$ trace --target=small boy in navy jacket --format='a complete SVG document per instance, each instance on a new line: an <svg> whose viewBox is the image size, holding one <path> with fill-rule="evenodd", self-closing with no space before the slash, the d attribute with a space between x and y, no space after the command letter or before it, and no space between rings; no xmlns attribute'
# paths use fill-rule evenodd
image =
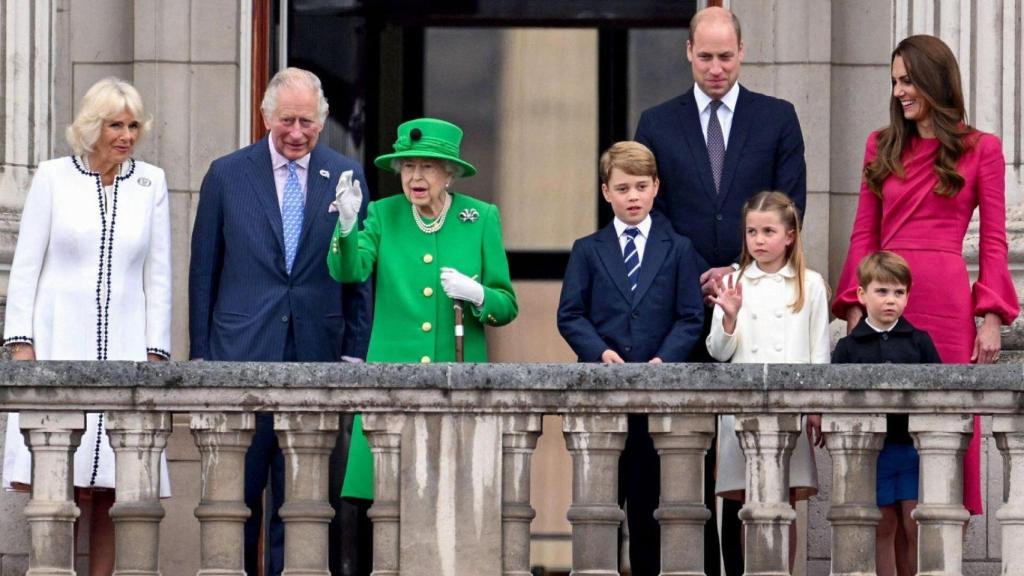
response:
<svg viewBox="0 0 1024 576"><path fill-rule="evenodd" d="M689 240L675 233L666 219L649 215L659 186L655 157L647 147L635 142L618 142L600 156L602 194L616 216L605 228L574 243L563 283L558 313L558 330L582 362L622 363L627 362L683 362L699 339L703 324L703 303L698 276L703 269ZM637 576L657 575L660 570L660 530L652 514L659 504L660 470L658 456L648 433L647 416L630 416L627 443L620 459L620 500L625 499L630 536L630 556L632 573Z"/></svg>
<svg viewBox="0 0 1024 576"><path fill-rule="evenodd" d="M866 308L866 315L849 334L838 342L832 356L832 363L942 363L929 334L913 327L902 315L908 299L912 279L908 264L902 257L892 252L880 251L866 256L858 266L858 301ZM886 438L877 463L876 501L883 515L876 532L876 568L879 576L896 576L898 563L902 569L898 573L917 574L917 526L911 514L918 500L919 460L908 430L908 417L904 415L888 415ZM906 537L896 537L901 531Z"/></svg>

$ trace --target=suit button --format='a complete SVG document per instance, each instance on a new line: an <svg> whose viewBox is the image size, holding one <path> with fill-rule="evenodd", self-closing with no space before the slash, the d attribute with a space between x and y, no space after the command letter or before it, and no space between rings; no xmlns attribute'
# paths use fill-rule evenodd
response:
<svg viewBox="0 0 1024 576"><path fill-rule="evenodd" d="M423 332L427 332L431 331L433 325L429 322L424 322L421 327Z"/></svg>
<svg viewBox="0 0 1024 576"><path fill-rule="evenodd" d="M423 296L427 297L431 297L433 294L433 289L430 287L425 287L422 292Z"/></svg>
<svg viewBox="0 0 1024 576"><path fill-rule="evenodd" d="M431 362L431 360L429 356L423 356L420 360L421 363L426 364Z"/></svg>
<svg viewBox="0 0 1024 576"><path fill-rule="evenodd" d="M289 321L289 317L286 313L285 315L282 315L281 320L283 323L287 323Z"/></svg>
<svg viewBox="0 0 1024 576"><path fill-rule="evenodd" d="M638 311L633 311L631 315L631 316L633 319L637 319L641 316L640 315Z"/></svg>
<svg viewBox="0 0 1024 576"><path fill-rule="evenodd" d="M628 345L624 347L625 352L627 352L627 353L631 351L631 346Z"/></svg>
<svg viewBox="0 0 1024 576"><path fill-rule="evenodd" d="M717 222L718 221L722 221L723 219L723 215L721 214L716 214L715 218Z"/></svg>
<svg viewBox="0 0 1024 576"><path fill-rule="evenodd" d="M423 262L427 264L429 264L433 262L433 256L428 253L423 255Z"/></svg>

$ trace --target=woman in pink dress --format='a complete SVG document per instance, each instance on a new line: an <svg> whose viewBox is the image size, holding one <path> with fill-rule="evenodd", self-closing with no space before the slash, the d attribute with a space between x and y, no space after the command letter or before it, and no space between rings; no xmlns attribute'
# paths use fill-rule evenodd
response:
<svg viewBox="0 0 1024 576"><path fill-rule="evenodd" d="M959 70L954 55L940 39L922 34L903 39L892 53L892 93L889 126L871 134L867 140L860 197L849 250L832 309L837 317L846 319L851 330L864 314L856 299L856 266L865 255L878 250L890 250L903 256L911 266L915 283L904 315L917 327L930 333L944 363L993 363L1000 357L1000 324L1012 324L1020 309L1009 271L1005 221L1005 166L1000 139L967 125ZM973 514L982 514L979 422L976 416L973 437L965 460L964 505ZM972 288L962 253L964 235L975 209L980 207L979 275ZM984 318L980 329L975 329L975 317Z"/></svg>

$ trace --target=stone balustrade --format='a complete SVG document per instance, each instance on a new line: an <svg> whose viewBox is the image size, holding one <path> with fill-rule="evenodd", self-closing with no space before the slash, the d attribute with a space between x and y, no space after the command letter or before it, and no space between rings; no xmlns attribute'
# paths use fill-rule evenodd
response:
<svg viewBox="0 0 1024 576"><path fill-rule="evenodd" d="M736 413L736 431L747 458L747 502L743 509L747 575L788 575L788 526L795 516L787 498L789 456L800 429L800 413L820 413L832 462L832 574L854 576L874 573L875 467L888 412L910 412L910 429L920 452L922 475L918 518L921 575L960 575L962 560L962 459L971 430L969 413L994 414L993 432L1004 459L1004 505L996 512L1004 533L1003 575L1024 575L1024 375L1019 366L573 365L416 365L0 362L0 410L21 412L22 431L35 456L32 497L25 511L31 527L30 575L72 575L72 527L78 512L72 497L71 457L84 428L84 412L103 412L117 461L116 503L111 512L117 529L116 575L156 575L160 522L171 501L159 501L159 463L174 413L188 413L201 460L201 501L195 512L202 534L200 575L242 575L244 453L252 434L255 412L271 412L286 461L286 502L280 513L286 524L285 575L327 576L327 526L333 512L327 502L328 456L343 412L364 412L364 430L375 461L376 500L368 513L374 523L374 575L475 573L528 576L530 567L530 461L545 413L563 415L563 434L572 459L572 504L567 512L572 528L574 574L618 575L617 537L624 515L617 502L617 464L626 436L626 414L649 414L650 431L661 458L661 503L655 515L661 524L663 575L703 574L703 456L713 444L716 414ZM416 434L441 435L436 445Z"/></svg>

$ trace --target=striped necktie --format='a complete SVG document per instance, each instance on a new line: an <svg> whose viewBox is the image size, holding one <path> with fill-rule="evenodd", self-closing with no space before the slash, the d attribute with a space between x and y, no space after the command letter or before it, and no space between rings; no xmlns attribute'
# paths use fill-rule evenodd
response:
<svg viewBox="0 0 1024 576"><path fill-rule="evenodd" d="M297 251L297 246L303 223L304 198L298 176L296 163L292 161L287 164L288 176L283 191L282 205L281 207L286 269L290 275Z"/></svg>
<svg viewBox="0 0 1024 576"><path fill-rule="evenodd" d="M636 236L640 233L636 227L629 227L624 231L625 237L625 243L623 249L623 255L629 283L631 291L635 291L638 283L640 267L640 259L637 247L635 241Z"/></svg>

